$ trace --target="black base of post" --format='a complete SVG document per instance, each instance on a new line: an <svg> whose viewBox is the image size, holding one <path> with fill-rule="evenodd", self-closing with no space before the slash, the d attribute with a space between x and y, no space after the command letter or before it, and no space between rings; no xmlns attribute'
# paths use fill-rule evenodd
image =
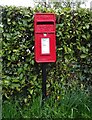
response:
<svg viewBox="0 0 92 120"><path fill-rule="evenodd" d="M47 79L46 74L46 63L42 63L42 105L43 105L46 98L46 77Z"/></svg>

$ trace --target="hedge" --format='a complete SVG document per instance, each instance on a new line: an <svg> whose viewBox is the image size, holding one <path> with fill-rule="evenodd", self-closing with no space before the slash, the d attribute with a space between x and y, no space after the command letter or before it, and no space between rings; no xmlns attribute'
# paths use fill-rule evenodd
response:
<svg viewBox="0 0 92 120"><path fill-rule="evenodd" d="M4 6L6 7L2 7L2 17L3 31L2 36L3 40L2 45L2 59L3 59L2 63L3 67L2 69L3 91L3 100L7 99L16 98L25 103L29 102L32 97L35 96L35 97L41 95L42 73L41 68L41 64L37 64L34 59L34 30L33 26L34 14L39 11L40 12L52 12L56 14L56 42L57 50L56 48L57 55L57 59L56 63L48 63L47 68L47 95L54 95L55 98L61 94L65 94L65 91L69 89L71 90L75 90L79 88L84 89L89 92L92 90L91 86L92 84L92 20L91 18L92 12L87 9L79 8L73 11L69 8L68 7L62 8L58 8L54 10L50 8L41 7L37 7L33 9L32 8L10 7Z"/></svg>

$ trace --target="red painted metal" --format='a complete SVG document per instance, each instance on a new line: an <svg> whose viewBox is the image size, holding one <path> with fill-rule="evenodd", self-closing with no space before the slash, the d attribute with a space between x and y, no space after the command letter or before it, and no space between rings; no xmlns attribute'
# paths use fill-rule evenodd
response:
<svg viewBox="0 0 92 120"><path fill-rule="evenodd" d="M56 30L56 21L55 14L51 13L36 13L34 16L34 28L35 44L35 61L38 63L51 62L55 62L56 60L56 34L55 36Z"/></svg>

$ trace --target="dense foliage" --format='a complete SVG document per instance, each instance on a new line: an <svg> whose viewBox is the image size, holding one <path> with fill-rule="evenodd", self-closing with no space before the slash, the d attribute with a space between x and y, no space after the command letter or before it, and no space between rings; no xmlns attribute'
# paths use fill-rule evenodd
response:
<svg viewBox="0 0 92 120"><path fill-rule="evenodd" d="M61 118L63 120L71 120L75 118L77 119L75 120L86 119L91 120L92 116L92 97L90 100L89 97L83 91L79 90L75 91L69 92L69 90L67 94L65 94L63 100L62 98L56 101L54 101L54 99L52 97L46 100L44 106L41 106L41 98L39 97L35 99L33 99L33 101L30 105L26 106L20 106L19 102L18 100L4 101L3 106L3 112L2 117L5 118L11 119L28 118L32 119L37 118L42 120L43 119L49 119L51 120Z"/></svg>
<svg viewBox="0 0 92 120"><path fill-rule="evenodd" d="M39 11L42 12L54 12L56 15L56 34L57 54L57 59L56 63L49 63L47 66L47 96L51 96L55 98L55 100L57 100L66 93L66 91L70 90L70 91L79 89L84 90L91 94L92 86L91 88L92 82L92 18L91 20L92 11L85 9L80 8L74 11L67 7L65 8L58 8L54 10L50 8L40 7L34 8L36 9L26 8L6 7L2 7L2 17L3 31L2 36L3 40L2 45L2 56L3 62L2 60L3 67L2 71L3 87L3 100L8 99L15 98L19 100L21 104L24 103L28 104L32 98L33 96L37 96L41 95L41 76L41 64L37 64L34 60L34 31L33 27L34 13Z"/></svg>

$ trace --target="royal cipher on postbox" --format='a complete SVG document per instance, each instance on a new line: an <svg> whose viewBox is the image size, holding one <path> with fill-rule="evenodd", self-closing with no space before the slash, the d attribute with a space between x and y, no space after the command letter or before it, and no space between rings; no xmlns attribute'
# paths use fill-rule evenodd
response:
<svg viewBox="0 0 92 120"><path fill-rule="evenodd" d="M35 61L38 63L53 62L57 61L56 60L56 34L55 36L56 30L56 21L55 14L51 13L36 13L34 16L34 29L35 45Z"/></svg>

